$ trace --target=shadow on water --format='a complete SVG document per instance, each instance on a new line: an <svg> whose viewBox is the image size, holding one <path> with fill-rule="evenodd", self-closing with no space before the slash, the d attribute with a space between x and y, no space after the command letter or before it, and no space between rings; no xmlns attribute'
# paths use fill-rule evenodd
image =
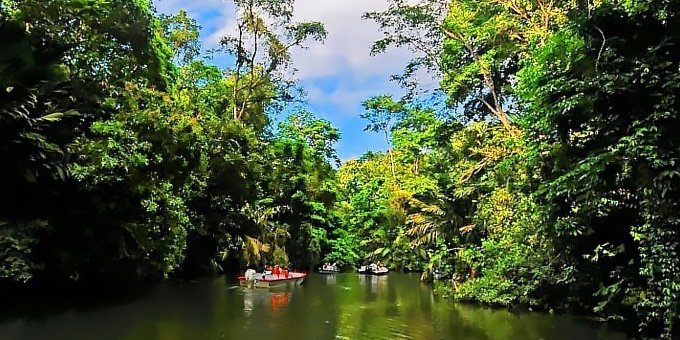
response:
<svg viewBox="0 0 680 340"><path fill-rule="evenodd" d="M25 320L35 322L44 321L55 315L70 311L88 312L127 303L144 297L158 287L150 285L129 286L118 290L112 287L101 287L97 289L92 286L79 287L78 286L64 286L21 291L14 295L0 297L3 302L0 306L0 324L10 323L17 320Z"/></svg>
<svg viewBox="0 0 680 340"><path fill-rule="evenodd" d="M185 283L164 284L113 297L82 296L79 300L56 300L37 301L21 306L1 306L0 339L228 339L251 338L278 339L559 339L626 339L624 334L588 320L562 315L550 315L542 313L512 313L508 311L454 303L434 296L430 286L419 282L417 274L392 273L387 276L378 277L348 274L311 275L305 285L279 289L251 289L239 287L234 277L209 278Z"/></svg>

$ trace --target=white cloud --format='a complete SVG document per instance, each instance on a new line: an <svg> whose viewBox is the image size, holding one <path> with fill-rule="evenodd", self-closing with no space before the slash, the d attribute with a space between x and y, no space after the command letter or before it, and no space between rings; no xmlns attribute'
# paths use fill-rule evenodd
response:
<svg viewBox="0 0 680 340"><path fill-rule="evenodd" d="M293 51L294 64L299 70L297 75L301 80L308 93L309 102L316 112L322 107L333 112L317 112L339 125L347 119L357 118L361 111L361 101L379 94L400 92L398 86L388 81L390 76L401 71L410 56L405 50L393 50L375 57L370 55L371 45L382 36L378 25L371 21L362 19L363 13L387 9L387 0L296 0L295 21L322 21L329 32L325 44L311 44L308 49L298 49ZM327 86L329 82L333 82L334 86Z"/></svg>
<svg viewBox="0 0 680 340"><path fill-rule="evenodd" d="M370 49L374 41L382 37L375 22L361 19L362 15L367 12L384 10L387 6L386 0L297 0L295 10L295 19L301 21L314 20L323 22L329 34L324 45L316 44L305 50L297 50L293 52L295 62L300 70L299 75L302 79L340 74L350 71L368 76L381 75L387 76L399 71L408 55L405 51L399 51L375 57L370 57Z"/></svg>

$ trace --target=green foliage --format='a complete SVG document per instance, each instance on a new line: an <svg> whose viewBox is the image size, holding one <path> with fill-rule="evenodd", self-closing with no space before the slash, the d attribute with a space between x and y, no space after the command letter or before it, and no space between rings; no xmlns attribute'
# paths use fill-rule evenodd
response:
<svg viewBox="0 0 680 340"><path fill-rule="evenodd" d="M17 185L15 181L24 182L34 182L40 177L65 178L64 145L58 142L59 128L63 119L76 115L77 111L68 108L68 98L63 93L68 77L64 65L58 63L58 56L51 55L55 51L33 51L30 39L23 31L21 25L3 20L0 24L0 49L0 113L1 157L14 160L1 169L6 186Z"/></svg>
<svg viewBox="0 0 680 340"><path fill-rule="evenodd" d="M38 241L35 235L39 233L46 225L45 221L35 220L19 226L3 222L0 222L0 281L11 281L21 283L25 283L33 278L33 274L40 266L35 260L32 254L32 249Z"/></svg>
<svg viewBox="0 0 680 340"><path fill-rule="evenodd" d="M331 165L337 158L333 145L340 137L339 132L326 120L315 118L308 112L299 112L288 117L288 119L280 124L277 134L272 141L270 159L277 160L272 164L271 177L267 180L266 195L272 198L272 204L282 207L278 219L286 228L289 236L286 240L286 247L295 266L310 267L320 262L322 253L327 246L327 234L332 228L333 219L331 209L336 199L335 172Z"/></svg>
<svg viewBox="0 0 680 340"><path fill-rule="evenodd" d="M368 124L365 129L368 131L377 132L388 134L399 117L405 110L404 103L394 101L390 96L382 95L366 100L363 105L366 111L360 117L367 120Z"/></svg>
<svg viewBox="0 0 680 340"><path fill-rule="evenodd" d="M677 138L672 131L678 120L675 99L678 95L677 58L672 57L678 38L675 24L671 24L678 12L678 7L662 1L652 1L644 4L624 2L601 5L584 22L583 27L597 27L591 31L578 27L557 34L530 60L521 75L522 93L528 100L527 127L539 142L534 145L538 161L546 179L542 191L555 223L551 232L556 238L559 251L567 256L564 265L579 269L571 279L581 281L581 289L597 296L595 311L613 317L628 317L635 311L641 321L640 331L652 336L670 337L677 331L678 271L677 251L680 245L677 234L677 218L674 207L677 203Z"/></svg>
<svg viewBox="0 0 680 340"><path fill-rule="evenodd" d="M268 133L269 113L276 110L290 83L259 63L251 63L248 69L226 71L198 60L198 24L183 11L174 16L154 16L149 1L56 1L2 2L0 29L0 88L1 155L13 166L2 167L2 210L0 214L0 280L2 284L23 284L29 282L72 282L115 279L120 282L177 275L194 275L223 269L224 265L237 263L276 262L311 266L325 253L333 216L330 209L335 199L334 173L331 164L337 160L334 147L340 133L326 121L317 119L310 113L295 114L273 134ZM275 24L266 32L249 25L250 34L268 36L270 49L293 43L273 57L276 64L291 61L287 49L308 39L321 40L326 34L320 23L301 23L289 27L291 2L240 2L242 6L267 10ZM260 20L245 11L243 23L257 24ZM238 117L231 115L238 105Z"/></svg>
<svg viewBox="0 0 680 340"><path fill-rule="evenodd" d="M121 94L125 82L164 87L175 66L165 58L167 50L156 34L156 22L146 1L120 1L113 5L99 1L4 1L0 12L0 32L2 48L0 54L0 119L1 124L0 152L8 164L1 171L0 223L3 227L2 242L13 249L3 262L3 268L23 268L2 277L10 282L23 282L49 272L59 272L64 279L80 277L72 269L70 257L52 246L65 236L77 243L84 238L69 237L71 221L84 205L70 174L71 145L96 117L110 114ZM81 257L80 264L89 262ZM82 249L81 245L75 245L74 249Z"/></svg>
<svg viewBox="0 0 680 340"><path fill-rule="evenodd" d="M332 126L329 121L315 118L311 112L304 111L289 115L286 121L280 124L278 134L282 138L291 141L303 142L309 146L313 152L316 161L321 163L328 162L337 162L338 159L333 145L340 139L340 134L338 130Z"/></svg>
<svg viewBox="0 0 680 340"><path fill-rule="evenodd" d="M679 257L680 141L675 130L680 124L676 99L680 97L678 3L664 0L591 2L516 0L391 1L385 13L368 13L386 35L373 46L373 54L402 45L417 53L402 75L394 77L409 90L404 100L381 95L364 101L366 130L383 134L389 150L369 153L334 168L339 130L308 112L295 112L272 128L271 115L283 109L295 84L286 75L293 48L326 38L321 22L293 22L293 1L236 0L236 31L221 40L224 51L234 56L234 65L224 70L200 61L199 26L183 11L173 16L155 16L148 1L4 1L0 1L0 157L6 161L0 172L0 284L14 287L36 282L120 281L214 272L236 264L278 263L310 268L323 260L351 266L366 260L381 261L395 270L423 270L425 279L443 275L452 279L439 282L439 290L458 299L506 306L516 304L589 311L607 319L637 320L641 336L670 339L678 335L680 304ZM417 93L413 76L420 66L441 75L441 88L460 114L449 118L440 109L407 101Z"/></svg>
<svg viewBox="0 0 680 340"><path fill-rule="evenodd" d="M493 191L479 203L478 209L474 217L475 227L484 231L485 236L479 245L467 246L460 250L457 258L459 275L464 275L462 269L467 270L470 277L464 280L455 293L456 298L466 300L475 300L490 304L509 305L520 303L534 305L540 305L542 297L536 294L542 286L551 276L552 247L540 232L541 212L530 198L517 193L513 194L506 189L499 188Z"/></svg>
<svg viewBox="0 0 680 340"><path fill-rule="evenodd" d="M186 201L201 191L205 178L197 170L205 169L205 158L201 154L201 148L207 149L207 140L199 134L202 130L194 117L180 115L171 104L169 97L151 90L140 90L129 86L126 102L118 114L107 120L94 122L91 126L91 135L75 142L74 152L80 155L78 161L73 165L72 174L89 191L100 200L113 199L114 203L101 212L103 216L116 216L123 229L131 236L134 242L125 242L121 252L139 261L145 262L166 275L181 265L186 245L186 235L191 226L190 214Z"/></svg>
<svg viewBox="0 0 680 340"><path fill-rule="evenodd" d="M351 265L357 263L361 260L359 253L359 241L358 236L343 228L335 228L328 244L330 251L325 256L323 262L337 263L338 266Z"/></svg>
<svg viewBox="0 0 680 340"><path fill-rule="evenodd" d="M165 15L161 16L160 23L164 31L165 36L168 42L172 44L174 58L180 61L184 64L191 62L200 54L200 42L199 40L200 28L194 19L190 18L185 10L181 10L178 14L170 16Z"/></svg>
<svg viewBox="0 0 680 340"><path fill-rule="evenodd" d="M401 212L409 216L389 228L397 231L404 222L413 245L428 248L429 264L422 268L427 272L437 269L453 274L451 295L463 299L505 305L517 303L590 311L606 319L638 320L643 337L672 338L678 335L678 253L680 242L677 232L678 144L676 135L678 84L678 4L667 1L485 1L449 0L445 18L427 14L440 3L393 1L386 12L366 15L378 22L386 36L374 45L374 52L382 52L390 45L403 45L425 54L407 65L405 73L412 75L416 66L432 66L443 75L441 87L461 110L466 125L440 124L435 143L432 138L400 140L401 132L380 126L397 149L417 150L412 146L423 145L425 166L421 167L425 177L436 181L435 191L417 192ZM385 211L408 182L402 179L369 185L381 187L387 197L371 210ZM392 169L399 169L413 158L393 160ZM438 49L422 44L440 40ZM373 223L385 228L388 224L381 221ZM366 189L352 187L351 194ZM418 129L406 126L405 133Z"/></svg>
<svg viewBox="0 0 680 340"><path fill-rule="evenodd" d="M383 33L383 37L374 43L371 49L371 54L378 54L384 52L391 47L407 48L414 57L407 64L402 74L392 76L392 80L396 81L407 90L405 98L412 99L423 91L419 86L424 81L422 76L425 70L432 74L432 80L437 80L443 72L441 60L441 55L444 36L440 28L440 23L447 14L450 0L421 0L417 1L389 0L387 9L383 12L371 12L364 14L363 18L375 21Z"/></svg>
<svg viewBox="0 0 680 340"><path fill-rule="evenodd" d="M402 102L397 102L388 96L380 96L367 100L364 104L367 111L363 116L369 121L367 129L384 133L388 141L394 141L394 149L389 150L387 154L369 153L357 160L352 160L343 164L338 174L339 189L342 195L336 209L340 222L340 231L336 231L338 239L331 241L333 258L340 259L379 260L388 265L398 269L419 270L428 256L426 250L414 252L408 233L407 218L416 197L432 195L437 190L434 179L430 177L422 170L428 164L425 155L434 144L433 137L441 122L435 116L433 111L407 105Z"/></svg>

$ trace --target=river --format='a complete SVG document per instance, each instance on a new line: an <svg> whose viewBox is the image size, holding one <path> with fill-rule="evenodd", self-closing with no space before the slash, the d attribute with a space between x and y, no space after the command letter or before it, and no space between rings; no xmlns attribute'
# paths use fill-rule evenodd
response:
<svg viewBox="0 0 680 340"><path fill-rule="evenodd" d="M595 322L566 315L552 315L545 313L513 313L503 309L493 309L457 303L434 296L430 285L419 283L417 274L391 273L387 276L375 277L348 273L332 275L311 274L305 284L289 289L256 290L239 287L237 281L231 277L210 278L179 284L161 284L137 296L119 301L103 303L55 304L46 302L27 307L31 311L15 315L4 313L0 319L0 339L178 339L394 339L516 339L521 340L540 339L577 340L600 339L626 339L625 335Z"/></svg>

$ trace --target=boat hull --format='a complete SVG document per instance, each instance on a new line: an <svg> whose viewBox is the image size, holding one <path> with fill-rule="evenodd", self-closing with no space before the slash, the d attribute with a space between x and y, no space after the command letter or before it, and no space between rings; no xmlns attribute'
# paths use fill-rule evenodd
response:
<svg viewBox="0 0 680 340"><path fill-rule="evenodd" d="M244 287L253 288L266 288L285 287L289 287L302 284L306 278L307 274L305 273L290 273L290 275L286 277L279 275L267 275L261 276L252 280L247 280L244 276L240 276L239 279L240 286Z"/></svg>
<svg viewBox="0 0 680 340"><path fill-rule="evenodd" d="M365 270L358 270L358 273L361 274L365 275L382 276L386 275L390 272L388 271L373 271L369 269Z"/></svg>

